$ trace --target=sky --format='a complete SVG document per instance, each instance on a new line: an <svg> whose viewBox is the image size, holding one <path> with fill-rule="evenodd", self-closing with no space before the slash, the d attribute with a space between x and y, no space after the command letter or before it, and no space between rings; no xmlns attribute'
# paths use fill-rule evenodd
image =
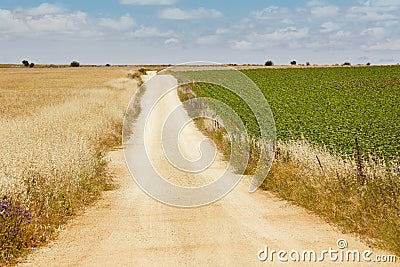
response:
<svg viewBox="0 0 400 267"><path fill-rule="evenodd" d="M57 0L51 1L29 0L0 0L0 63L19 63L24 59L40 64L67 64L74 60L87 64L175 64L193 61L209 61L221 63L252 64L262 64L267 60L271 60L276 64L287 64L294 59L299 63L324 64L332 64L348 62L355 64L371 62L373 64L395 64L400 62L400 0L290 0L270 1L183 0Z"/></svg>

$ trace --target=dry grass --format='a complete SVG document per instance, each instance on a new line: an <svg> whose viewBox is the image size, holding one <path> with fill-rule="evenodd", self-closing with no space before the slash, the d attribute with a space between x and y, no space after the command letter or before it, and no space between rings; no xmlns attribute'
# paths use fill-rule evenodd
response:
<svg viewBox="0 0 400 267"><path fill-rule="evenodd" d="M74 96L76 91L105 87L104 85L111 80L127 76L128 71L132 71L131 68L114 67L106 68L91 68L63 68L59 69L43 68L34 69L16 68L0 68L0 118L8 118L20 115L32 115L36 110L46 106L54 106L63 102L70 96Z"/></svg>
<svg viewBox="0 0 400 267"><path fill-rule="evenodd" d="M37 245L47 240L55 230L71 215L98 196L100 192L108 187L106 163L103 158L105 152L111 147L120 143L123 117L127 105L137 87L137 82L128 78L128 68L65 68L63 69L0 69L0 147L0 196L7 196L1 201L0 228L0 262L12 260L28 247ZM24 222L21 218L18 227L14 226L15 218L20 218L22 213L29 217L29 222Z"/></svg>
<svg viewBox="0 0 400 267"><path fill-rule="evenodd" d="M294 202L322 216L327 220L341 227L344 231L357 233L371 244L390 250L400 256L400 172L398 163L393 162L389 163L370 158L364 159L360 162L353 158L348 157L344 158L335 156L323 149L314 147L305 141L293 141L289 142L279 142L278 147L277 158L269 175L263 185L264 189L273 191L283 198ZM361 162L362 173L358 170Z"/></svg>

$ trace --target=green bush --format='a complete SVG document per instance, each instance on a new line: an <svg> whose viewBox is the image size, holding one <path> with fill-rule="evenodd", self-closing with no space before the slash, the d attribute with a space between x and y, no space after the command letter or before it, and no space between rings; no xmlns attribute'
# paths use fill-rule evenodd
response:
<svg viewBox="0 0 400 267"><path fill-rule="evenodd" d="M71 67L80 67L80 63L76 61L72 61L70 64Z"/></svg>
<svg viewBox="0 0 400 267"><path fill-rule="evenodd" d="M269 60L265 62L265 66L274 66L274 65L273 61Z"/></svg>

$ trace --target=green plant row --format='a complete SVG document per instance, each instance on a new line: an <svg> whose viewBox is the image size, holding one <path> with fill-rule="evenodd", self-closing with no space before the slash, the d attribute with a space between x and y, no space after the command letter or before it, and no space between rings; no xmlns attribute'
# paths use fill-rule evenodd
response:
<svg viewBox="0 0 400 267"><path fill-rule="evenodd" d="M341 155L353 155L357 138L362 154L392 160L398 160L400 155L400 104L400 66L380 66L378 67L322 68L264 69L248 70L241 71L254 81L261 90L270 104L276 124L278 140L299 140L304 138L314 144L328 148L332 152ZM234 108L244 122L250 134L257 137L259 133L258 125L248 106L236 95L223 87L207 83L198 83L191 86L198 96L214 98L223 102Z"/></svg>

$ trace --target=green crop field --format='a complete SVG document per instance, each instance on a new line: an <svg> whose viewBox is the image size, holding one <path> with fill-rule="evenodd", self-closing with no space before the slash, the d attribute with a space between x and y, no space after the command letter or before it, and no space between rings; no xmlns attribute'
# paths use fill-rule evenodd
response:
<svg viewBox="0 0 400 267"><path fill-rule="evenodd" d="M278 140L295 140L303 138L316 145L325 146L331 151L340 155L351 155L354 151L356 139L357 139L362 153L391 160L400 158L400 66L380 66L376 67L311 68L265 69L245 70L241 71L254 81L261 90L270 104L276 124ZM259 135L258 127L254 116L240 98L225 88L205 83L198 83L195 88L198 96L211 97L220 100L234 108L243 120L250 133L254 136Z"/></svg>

